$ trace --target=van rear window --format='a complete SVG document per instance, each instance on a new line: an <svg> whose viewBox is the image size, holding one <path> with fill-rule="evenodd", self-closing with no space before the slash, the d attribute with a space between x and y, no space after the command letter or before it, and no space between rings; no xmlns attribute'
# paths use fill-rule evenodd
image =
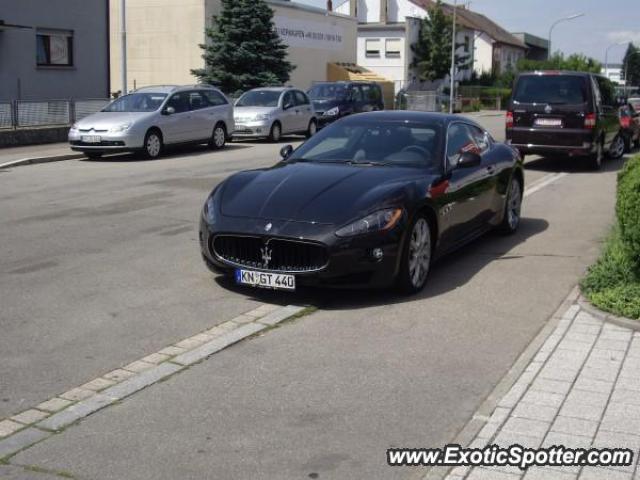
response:
<svg viewBox="0 0 640 480"><path fill-rule="evenodd" d="M586 103L588 98L587 91L587 78L582 76L560 75L529 75L519 77L513 98L514 103L537 103L561 105L566 104L579 104Z"/></svg>

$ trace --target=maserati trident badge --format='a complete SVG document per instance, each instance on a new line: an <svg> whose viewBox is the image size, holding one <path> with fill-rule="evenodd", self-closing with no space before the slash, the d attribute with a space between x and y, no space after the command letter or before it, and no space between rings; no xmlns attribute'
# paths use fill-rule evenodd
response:
<svg viewBox="0 0 640 480"><path fill-rule="evenodd" d="M264 228L266 232L269 232L270 231L272 227L272 223L267 223Z"/></svg>
<svg viewBox="0 0 640 480"><path fill-rule="evenodd" d="M260 249L261 257L263 261L263 267L268 269L268 265L271 259L272 251L266 244L264 247Z"/></svg>
<svg viewBox="0 0 640 480"><path fill-rule="evenodd" d="M553 110L553 109L550 105L546 105L544 111L545 109L545 113L550 114Z"/></svg>

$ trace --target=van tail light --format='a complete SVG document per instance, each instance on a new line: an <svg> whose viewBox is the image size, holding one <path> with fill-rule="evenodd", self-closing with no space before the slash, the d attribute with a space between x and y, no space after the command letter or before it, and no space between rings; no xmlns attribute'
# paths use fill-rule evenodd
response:
<svg viewBox="0 0 640 480"><path fill-rule="evenodd" d="M513 112L509 111L507 111L506 116L506 128L513 128L514 123L514 119Z"/></svg>
<svg viewBox="0 0 640 480"><path fill-rule="evenodd" d="M596 126L596 115L595 113L591 113L586 115L584 123L584 128L587 129L594 129Z"/></svg>
<svg viewBox="0 0 640 480"><path fill-rule="evenodd" d="M626 129L630 128L631 120L631 118L627 116L622 116L620 119L620 123L621 127Z"/></svg>

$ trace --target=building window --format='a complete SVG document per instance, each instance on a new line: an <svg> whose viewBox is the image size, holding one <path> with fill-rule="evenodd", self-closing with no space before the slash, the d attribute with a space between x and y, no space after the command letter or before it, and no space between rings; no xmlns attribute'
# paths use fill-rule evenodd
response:
<svg viewBox="0 0 640 480"><path fill-rule="evenodd" d="M365 44L366 57L380 57L381 43L380 39L366 39Z"/></svg>
<svg viewBox="0 0 640 480"><path fill-rule="evenodd" d="M73 66L73 32L68 31L48 30L44 30L38 29L36 40L36 58L38 66Z"/></svg>
<svg viewBox="0 0 640 480"><path fill-rule="evenodd" d="M389 58L401 58L401 39L393 38L391 39L386 39L385 50L385 56Z"/></svg>

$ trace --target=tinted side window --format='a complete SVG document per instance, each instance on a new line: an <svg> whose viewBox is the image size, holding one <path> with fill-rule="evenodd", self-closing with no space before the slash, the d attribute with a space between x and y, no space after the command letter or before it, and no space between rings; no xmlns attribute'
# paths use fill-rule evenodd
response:
<svg viewBox="0 0 640 480"><path fill-rule="evenodd" d="M210 106L217 106L224 105L228 103L224 96L218 92L214 90L206 90L202 92L202 93L208 102Z"/></svg>
<svg viewBox="0 0 640 480"><path fill-rule="evenodd" d="M514 103L545 103L558 105L567 104L581 104L587 102L588 98L587 78L582 76L568 75L522 75L518 81L513 96Z"/></svg>
<svg viewBox="0 0 640 480"><path fill-rule="evenodd" d="M608 106L612 107L615 106L615 91L612 83L608 79L601 77L596 77L596 81L598 85L600 92L602 103L604 106Z"/></svg>
<svg viewBox="0 0 640 480"><path fill-rule="evenodd" d="M310 103L308 98L303 92L299 91L295 91L296 104L299 105L307 105Z"/></svg>
<svg viewBox="0 0 640 480"><path fill-rule="evenodd" d="M181 113L186 112L190 109L189 102L189 98L190 92L181 92L175 94L168 100L167 105L173 107L176 113Z"/></svg>
<svg viewBox="0 0 640 480"><path fill-rule="evenodd" d="M352 88L352 92L351 97L353 101L360 102L364 101L363 93L361 87L355 84Z"/></svg>
<svg viewBox="0 0 640 480"><path fill-rule="evenodd" d="M449 167L455 167L461 154L467 151L474 151L478 152L478 148L470 129L466 124L458 123L454 123L449 126L447 137L447 158Z"/></svg>
<svg viewBox="0 0 640 480"><path fill-rule="evenodd" d="M199 92L189 92L189 104L190 110L197 110L208 107L208 103L205 97Z"/></svg>
<svg viewBox="0 0 640 480"><path fill-rule="evenodd" d="M478 153L483 154L490 148L491 144L491 137L484 131L479 128L472 126L468 126L469 129L476 144L478 148Z"/></svg>
<svg viewBox="0 0 640 480"><path fill-rule="evenodd" d="M292 92L286 92L284 95L283 100L283 104L282 102L283 107L287 106L291 106L295 105L293 94Z"/></svg>

